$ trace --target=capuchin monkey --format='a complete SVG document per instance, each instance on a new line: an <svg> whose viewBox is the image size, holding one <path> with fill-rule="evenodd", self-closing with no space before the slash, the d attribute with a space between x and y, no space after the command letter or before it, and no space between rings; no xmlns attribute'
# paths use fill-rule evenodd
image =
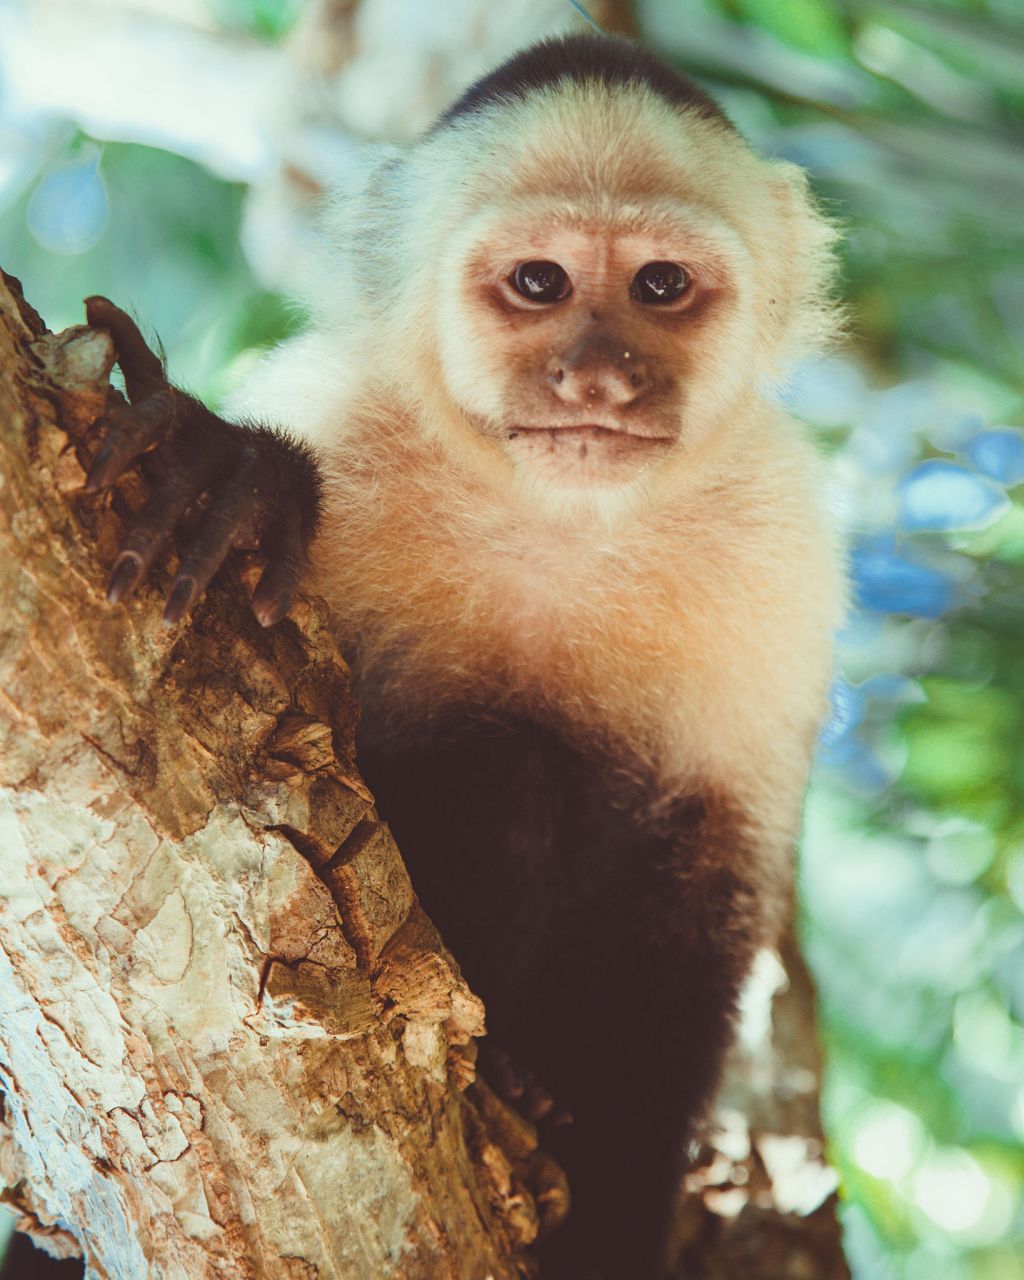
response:
<svg viewBox="0 0 1024 1280"><path fill-rule="evenodd" d="M358 755L424 904L487 1006L489 1034L572 1118L544 1138L570 1178L570 1216L539 1248L543 1279L653 1280L662 1276L673 1197L729 1048L738 995L758 948L773 941L790 907L793 854L808 766L829 683L831 637L842 613L842 570L822 506L822 476L811 444L769 395L788 365L832 336L833 231L814 207L799 169L755 155L701 90L635 45L596 34L549 40L518 54L474 86L408 151L388 150L360 189L330 206L309 331L272 352L226 422L170 385L130 319L105 299L88 300L89 321L112 331L131 404L114 409L86 486L104 488L142 455L158 481L113 565L108 598L119 603L143 580L182 516L198 504L206 516L181 558L163 616L174 625L191 609L233 546L258 546L266 567L252 605L263 626L280 622L299 583L327 598L362 708Z"/></svg>

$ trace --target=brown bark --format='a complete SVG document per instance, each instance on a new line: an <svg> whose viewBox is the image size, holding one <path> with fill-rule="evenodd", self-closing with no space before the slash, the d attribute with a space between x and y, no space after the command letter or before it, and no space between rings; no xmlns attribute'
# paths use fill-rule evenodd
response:
<svg viewBox="0 0 1024 1280"><path fill-rule="evenodd" d="M283 625L264 633L246 607L250 566L229 569L183 629L167 631L158 619L168 567L125 608L105 605L101 588L125 515L143 499L142 481L130 475L100 498L80 491L93 425L104 404L113 351L102 330L50 335L15 291L0 288L0 976L0 1183L21 1221L57 1253L84 1253L90 1277L507 1280L527 1272L539 1209L556 1216L565 1197L557 1174L537 1151L535 1133L471 1078L483 1011L417 903L390 834L378 821L353 759L354 708L321 602L302 599ZM775 1001L774 1031L738 1050L705 1161L690 1175L676 1239L679 1277L841 1280L845 1276L819 1127L812 988L795 952L787 958L789 989Z"/></svg>

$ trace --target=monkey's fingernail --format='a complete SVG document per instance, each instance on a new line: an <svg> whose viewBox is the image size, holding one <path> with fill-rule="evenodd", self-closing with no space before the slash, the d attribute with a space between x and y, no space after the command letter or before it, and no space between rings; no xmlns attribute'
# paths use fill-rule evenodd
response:
<svg viewBox="0 0 1024 1280"><path fill-rule="evenodd" d="M120 557L109 579L107 589L107 601L115 605L123 600L137 584L141 569L141 564L137 557L129 553Z"/></svg>
<svg viewBox="0 0 1024 1280"><path fill-rule="evenodd" d="M544 1092L531 1090L526 1093L525 1104L525 1114L528 1119L536 1121L544 1118L553 1112L555 1106L554 1099Z"/></svg>
<svg viewBox="0 0 1024 1280"><path fill-rule="evenodd" d="M162 617L164 624L170 626L176 625L189 609L192 603L195 590L195 580L190 577L184 577L177 580L167 600Z"/></svg>
<svg viewBox="0 0 1024 1280"><path fill-rule="evenodd" d="M109 444L103 444L94 457L84 486L87 492L93 492L105 486L107 482L104 474L113 456L113 452Z"/></svg>
<svg viewBox="0 0 1024 1280"><path fill-rule="evenodd" d="M263 598L257 593L253 600L253 612L261 627L268 628L276 624L286 615L290 601L279 597L272 596L268 598Z"/></svg>

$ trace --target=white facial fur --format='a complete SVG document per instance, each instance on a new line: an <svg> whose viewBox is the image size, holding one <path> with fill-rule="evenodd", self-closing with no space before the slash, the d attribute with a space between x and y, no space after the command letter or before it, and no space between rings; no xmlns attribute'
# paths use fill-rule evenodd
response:
<svg viewBox="0 0 1024 1280"><path fill-rule="evenodd" d="M426 424L445 423L439 442L455 455L509 468L512 482L557 507L587 505L631 509L651 475L726 424L744 398L777 379L793 358L830 337L836 314L827 301L834 233L811 206L802 174L791 166L764 161L722 124L668 104L642 89L574 85L542 92L497 111L458 119L425 140L375 189L354 213L359 235L346 228L347 252L371 243L369 288L381 298L374 363L385 379L394 361L393 378L426 407ZM592 413L554 398L544 370L586 333L588 325L657 370L658 394L615 415L600 403ZM518 313L499 296L516 264L534 259L557 261L572 277L573 296L542 313ZM680 262L692 275L698 300L680 312L640 306L627 291L637 268L650 261ZM548 425L617 427L602 433L529 435L528 428ZM675 438L671 448L643 448L628 433ZM367 262L355 262L354 276L367 275Z"/></svg>

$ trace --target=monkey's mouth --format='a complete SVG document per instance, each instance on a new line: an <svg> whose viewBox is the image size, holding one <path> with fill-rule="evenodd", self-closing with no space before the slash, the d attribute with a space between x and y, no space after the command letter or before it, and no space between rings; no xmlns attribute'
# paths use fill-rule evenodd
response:
<svg viewBox="0 0 1024 1280"><path fill-rule="evenodd" d="M574 489L605 488L627 485L673 446L675 437L631 427L601 423L524 425L511 427L505 431L506 448L518 466L560 488Z"/></svg>
<svg viewBox="0 0 1024 1280"><path fill-rule="evenodd" d="M673 443L674 437L632 424L612 425L601 423L584 423L580 424L529 424L510 427L505 436L510 442L524 436L547 436L553 441L558 440L568 443L583 444L620 441L624 438L632 442L666 445Z"/></svg>

